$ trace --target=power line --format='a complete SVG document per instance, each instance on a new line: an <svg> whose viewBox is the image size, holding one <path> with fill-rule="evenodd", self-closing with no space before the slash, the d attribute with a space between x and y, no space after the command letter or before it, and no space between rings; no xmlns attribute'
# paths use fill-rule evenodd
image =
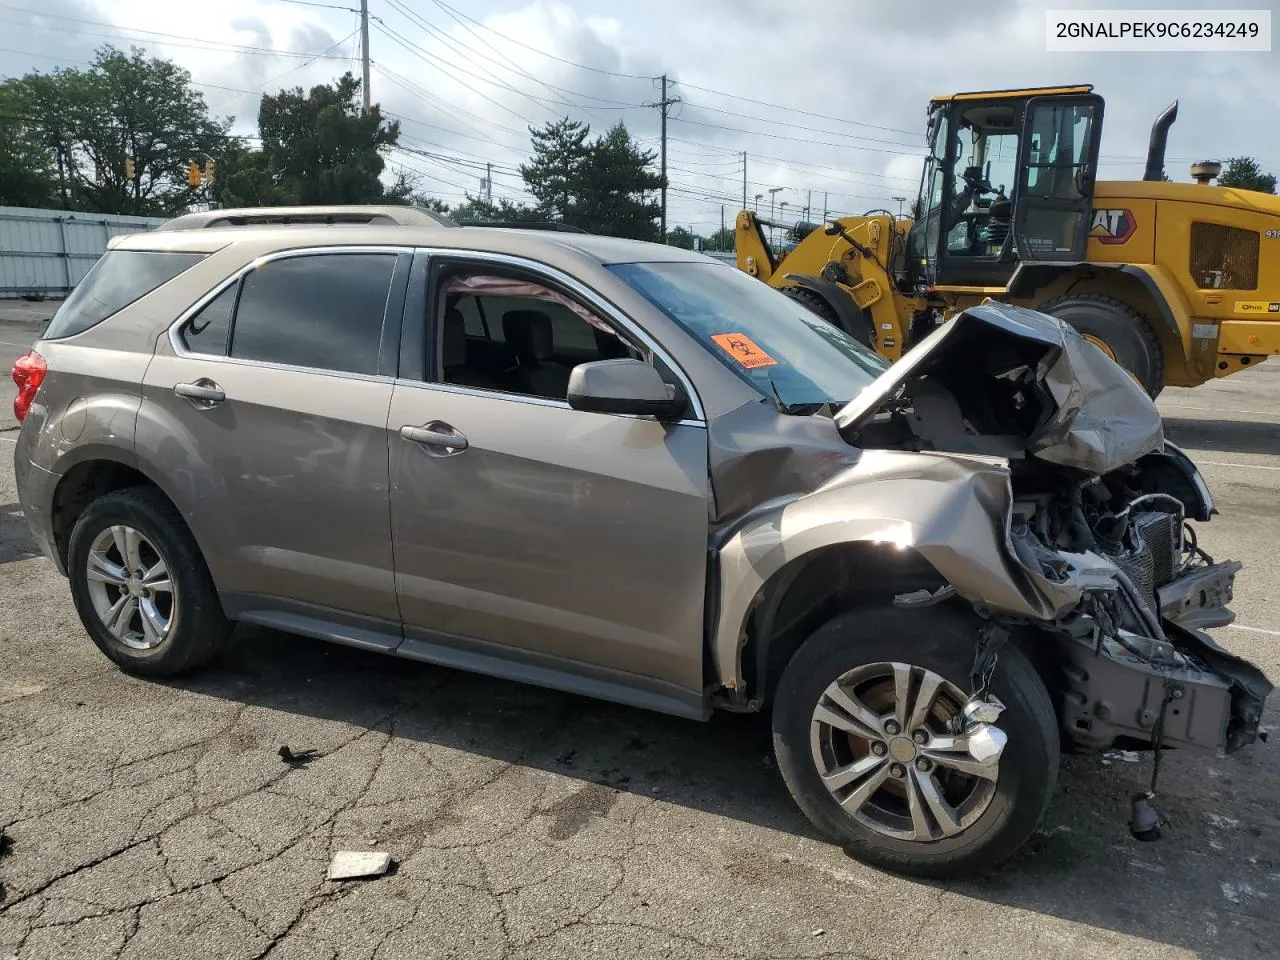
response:
<svg viewBox="0 0 1280 960"><path fill-rule="evenodd" d="M0 2L0 8L29 14L42 19L54 19L105 27L122 33L126 31L160 38L168 45L181 47L190 45L171 41L191 41L205 46L196 46L195 49L229 49L244 53L299 58L315 58L323 55L312 53L285 51L257 46L237 44L129 27L120 27L112 23L45 13ZM58 28L63 32L121 40L139 40L135 37L106 35L90 31L74 30L67 28ZM0 20L21 26L40 26L40 24L28 21ZM329 59L344 59L341 57L329 57Z"/></svg>
<svg viewBox="0 0 1280 960"><path fill-rule="evenodd" d="M467 20L498 37L508 42L529 50L547 58L585 70L596 73L629 79L657 80L656 76L630 74L598 68L583 64L554 55L512 38L457 10L449 5L436 0L437 4L448 11Z"/></svg>
<svg viewBox="0 0 1280 960"><path fill-rule="evenodd" d="M296 5L353 12L358 12L356 8L321 2L317 2L317 0L277 0L277 2L292 4Z"/></svg>
<svg viewBox="0 0 1280 960"><path fill-rule="evenodd" d="M390 29L380 19L375 22L379 31L432 66L439 66L432 61L439 59L424 51L414 43L402 37ZM538 126L534 122L454 76L450 78L465 88L519 119L529 126Z"/></svg>

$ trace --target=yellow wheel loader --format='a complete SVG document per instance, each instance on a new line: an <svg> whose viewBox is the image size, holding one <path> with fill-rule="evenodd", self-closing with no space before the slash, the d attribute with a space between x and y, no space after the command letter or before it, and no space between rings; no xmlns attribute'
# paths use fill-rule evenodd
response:
<svg viewBox="0 0 1280 960"><path fill-rule="evenodd" d="M946 95L930 101L927 126L928 152L913 220L881 210L819 224L801 222L787 228L743 209L736 220L736 257L739 268L780 289L893 361L952 313L990 298L1041 310L1069 323L1125 367L1154 397L1165 385L1192 386L1248 368L1280 352L1280 197L1211 185L1221 166L1211 162L1192 165L1193 184L1164 181L1164 146L1179 105L1173 103L1154 123L1142 181L1095 181L1105 102L1087 85ZM783 255L770 244L767 229L795 245Z"/></svg>

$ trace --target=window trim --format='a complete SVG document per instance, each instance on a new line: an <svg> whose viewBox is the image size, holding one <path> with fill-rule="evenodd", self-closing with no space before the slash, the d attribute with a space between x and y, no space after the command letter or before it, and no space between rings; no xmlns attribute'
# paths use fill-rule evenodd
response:
<svg viewBox="0 0 1280 960"><path fill-rule="evenodd" d="M514 255L457 248L419 247L414 251L427 262L426 279L430 280L430 263L437 259L467 263L503 266L552 281L548 286L552 289L559 286L576 298L605 321L617 327L662 360L678 379L692 409L692 414L674 423L681 425L705 425L707 420L704 407L691 379L670 353L655 338L598 292L561 270L542 262ZM440 382L430 379L435 374L424 371L421 380L403 376L395 378L398 384L461 394L557 408L572 409L566 401ZM424 301L421 322L406 316L406 333L410 323L420 323L420 345L426 347L429 337L433 342L439 330L439 322L428 294L436 291L432 289L421 294ZM635 415L615 415L635 419L651 419ZM432 349L431 359L434 365L436 350Z"/></svg>
<svg viewBox="0 0 1280 960"><path fill-rule="evenodd" d="M183 311L168 329L168 341L176 357L187 359L195 359L357 380L389 383L397 379L391 374L366 374L321 367L307 366L223 355L207 354L189 350L182 341L180 330L210 303L233 285L239 285L247 275L268 262L310 256L341 254L375 254L394 255L400 258L413 255L415 248L398 245L345 245L286 249L262 255L243 265ZM402 270L399 261L393 270L380 335L378 356L380 365L387 346L386 341L390 326L389 315L399 308L402 317L406 298L397 294L396 283L408 279L409 270ZM235 318L241 297L238 290L226 347L229 351L234 334Z"/></svg>

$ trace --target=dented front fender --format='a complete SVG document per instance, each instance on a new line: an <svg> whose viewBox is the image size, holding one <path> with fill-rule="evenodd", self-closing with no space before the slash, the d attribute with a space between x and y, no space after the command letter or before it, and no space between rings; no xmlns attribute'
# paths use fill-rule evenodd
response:
<svg viewBox="0 0 1280 960"><path fill-rule="evenodd" d="M854 463L811 492L760 504L719 548L719 610L712 648L721 685L737 690L742 682L740 655L750 614L765 585L788 564L815 551L838 544L872 543L891 549L912 549L927 561L965 599L992 612L1038 620L1051 620L1078 604L1082 592L1070 583L1053 583L1019 563L1010 538L1012 491L1007 461L997 458L952 454L863 450Z"/></svg>

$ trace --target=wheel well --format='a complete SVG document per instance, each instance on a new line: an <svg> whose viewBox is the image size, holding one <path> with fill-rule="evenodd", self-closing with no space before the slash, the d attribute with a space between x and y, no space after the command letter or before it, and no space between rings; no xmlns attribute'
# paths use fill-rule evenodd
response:
<svg viewBox="0 0 1280 960"><path fill-rule="evenodd" d="M798 648L819 626L851 607L889 604L895 595L923 588L935 590L946 583L929 562L914 550L860 542L832 545L795 559L774 574L758 592L748 621L747 636L741 655L741 667L747 695L753 700L770 701L779 677Z"/></svg>
<svg viewBox="0 0 1280 960"><path fill-rule="evenodd" d="M62 478L55 489L52 508L52 527L55 547L65 567L70 536L78 519L89 504L107 493L126 488L144 486L159 489L145 474L130 466L112 460L88 460L75 465Z"/></svg>

